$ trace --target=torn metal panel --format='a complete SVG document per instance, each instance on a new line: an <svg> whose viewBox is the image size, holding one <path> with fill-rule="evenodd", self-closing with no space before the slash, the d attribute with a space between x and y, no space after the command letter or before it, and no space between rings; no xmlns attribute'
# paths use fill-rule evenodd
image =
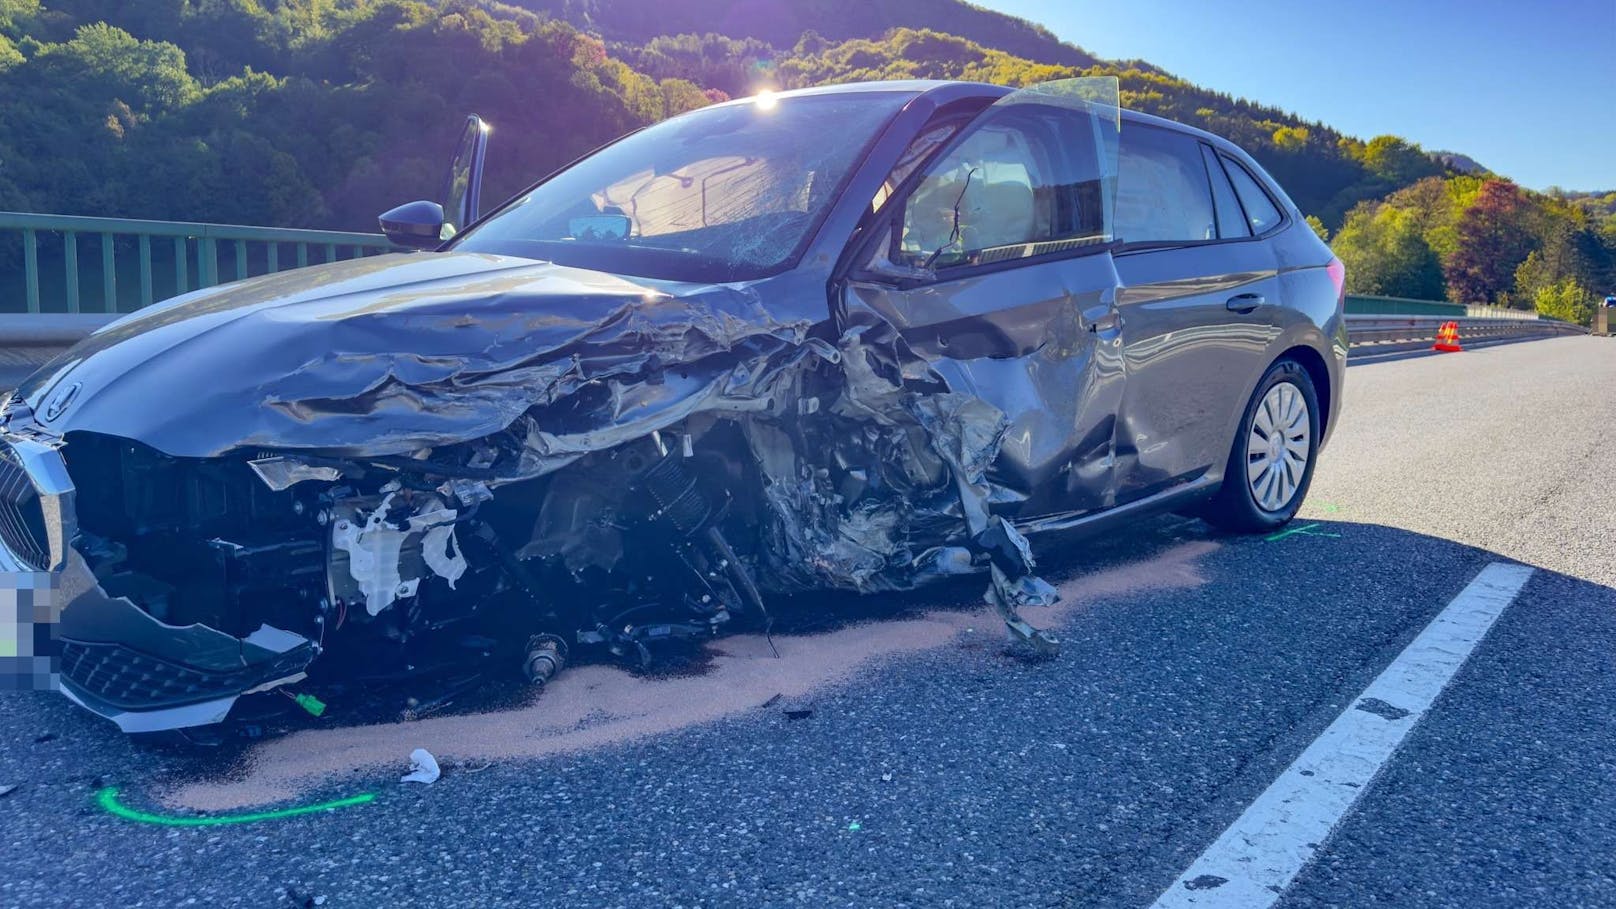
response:
<svg viewBox="0 0 1616 909"><path fill-rule="evenodd" d="M44 426L57 435L84 430L133 439L175 456L208 457L243 448L317 451L347 455L395 455L499 433L533 410L550 410L547 444L534 453L543 466L558 466L581 447L602 448L671 424L699 408L753 407L774 358L802 348L812 323L824 319L825 303L803 293L801 277L771 280L768 306L757 284L698 285L638 280L508 257L464 253L425 257L381 256L267 276L185 296L125 318L91 336L35 375L18 392L36 414L52 390L65 381L82 385L73 402ZM599 407L577 413L580 393Z"/></svg>
<svg viewBox="0 0 1616 909"><path fill-rule="evenodd" d="M341 471L331 465L313 465L297 458L285 456L272 456L248 461L249 466L271 490L282 491L298 483L313 480L334 481L341 478Z"/></svg>

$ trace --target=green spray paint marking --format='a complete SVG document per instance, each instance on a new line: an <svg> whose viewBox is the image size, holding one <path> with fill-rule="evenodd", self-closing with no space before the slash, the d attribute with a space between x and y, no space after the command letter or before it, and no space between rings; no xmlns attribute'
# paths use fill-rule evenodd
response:
<svg viewBox="0 0 1616 909"><path fill-rule="evenodd" d="M182 817L153 814L125 806L117 800L118 789L114 787L100 789L96 796L98 805L110 814L128 820L150 824L181 827L198 827L245 823L286 818L369 803L376 798L375 794L367 793L322 803L247 814L207 817Z"/></svg>
<svg viewBox="0 0 1616 909"><path fill-rule="evenodd" d="M1295 534L1304 533L1310 529L1319 526L1317 523L1289 528L1266 538L1267 542L1275 542Z"/></svg>
<svg viewBox="0 0 1616 909"><path fill-rule="evenodd" d="M1339 534L1317 531L1313 530L1321 525L1318 522L1297 527L1290 528L1265 538L1266 542L1275 542L1293 535L1302 535L1335 538L1340 538Z"/></svg>

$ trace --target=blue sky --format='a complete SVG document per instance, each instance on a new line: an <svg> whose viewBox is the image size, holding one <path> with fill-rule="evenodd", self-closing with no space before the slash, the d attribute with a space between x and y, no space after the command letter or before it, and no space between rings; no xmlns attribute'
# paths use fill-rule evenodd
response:
<svg viewBox="0 0 1616 909"><path fill-rule="evenodd" d="M1401 0L1367 0L1329 5L1275 0L975 0L980 4L1039 22L1062 38L1106 59L1140 58L1205 87L1286 109L1364 139L1388 132L1416 141L1426 148L1463 152L1487 167L1533 189L1616 190L1616 0Z"/></svg>

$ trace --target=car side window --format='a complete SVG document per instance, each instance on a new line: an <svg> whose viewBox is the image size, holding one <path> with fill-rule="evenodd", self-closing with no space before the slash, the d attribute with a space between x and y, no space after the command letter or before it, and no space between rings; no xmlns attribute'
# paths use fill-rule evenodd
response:
<svg viewBox="0 0 1616 909"><path fill-rule="evenodd" d="M906 200L891 256L897 264L936 269L986 264L1100 243L1105 240L1100 178L1091 128L1085 119L1055 107L1029 106L990 115L929 168Z"/></svg>
<svg viewBox="0 0 1616 909"><path fill-rule="evenodd" d="M1224 166L1242 204L1253 234L1260 235L1270 230L1283 220L1282 213L1258 181L1242 164L1223 154Z"/></svg>
<svg viewBox="0 0 1616 909"><path fill-rule="evenodd" d="M1115 220L1117 239L1122 242L1193 242L1218 238L1216 219L1206 168L1197 139L1181 133L1132 123L1121 134Z"/></svg>
<svg viewBox="0 0 1616 909"><path fill-rule="evenodd" d="M1203 143L1200 147L1212 190L1219 239L1243 238L1251 236L1251 230L1232 186L1216 153Z"/></svg>

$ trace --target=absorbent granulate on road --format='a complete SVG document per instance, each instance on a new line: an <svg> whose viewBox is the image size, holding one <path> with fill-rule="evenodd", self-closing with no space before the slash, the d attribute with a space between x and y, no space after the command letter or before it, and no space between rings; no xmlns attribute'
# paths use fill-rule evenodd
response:
<svg viewBox="0 0 1616 909"><path fill-rule="evenodd" d="M864 623L821 634L774 637L778 660L762 635L737 636L713 641L710 668L700 675L642 679L610 665L588 665L570 671L545 687L543 695L526 706L504 712L432 718L406 723L304 731L257 746L239 772L228 778L182 783L162 798L171 807L207 811L235 810L290 799L339 775L400 766L415 748L425 748L444 763L545 757L616 744L743 714L777 698L800 699L826 686L846 681L877 660L949 645L965 635L1003 637L1002 622L988 609L928 612L917 617ZM1057 627L1095 601L1138 591L1193 587L1203 583L1196 562L1219 547L1215 542L1197 541L1177 545L1154 558L1073 578L1059 585L1060 602L1031 616L1040 626Z"/></svg>

